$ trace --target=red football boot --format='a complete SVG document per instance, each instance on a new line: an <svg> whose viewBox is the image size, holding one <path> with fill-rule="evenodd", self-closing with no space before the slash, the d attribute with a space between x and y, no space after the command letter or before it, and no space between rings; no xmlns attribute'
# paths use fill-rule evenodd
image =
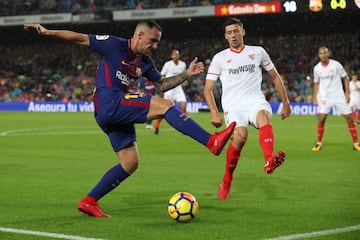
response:
<svg viewBox="0 0 360 240"><path fill-rule="evenodd" d="M271 174L275 169L284 163L285 159L285 152L283 151L279 151L268 160L267 159L266 163L264 167L264 171L268 174Z"/></svg>
<svg viewBox="0 0 360 240"><path fill-rule="evenodd" d="M231 182L228 182L222 181L218 190L218 198L221 200L225 200L229 198L230 194Z"/></svg>
<svg viewBox="0 0 360 240"><path fill-rule="evenodd" d="M236 125L235 121L234 123L233 121L227 128L220 132L216 132L213 134L211 134L210 138L206 146L214 155L220 155L221 152L223 148L227 142L231 135Z"/></svg>
<svg viewBox="0 0 360 240"><path fill-rule="evenodd" d="M96 217L99 218L110 218L111 216L104 213L103 212L99 205L96 203L89 203L83 200L81 200L77 206L78 210L90 216Z"/></svg>

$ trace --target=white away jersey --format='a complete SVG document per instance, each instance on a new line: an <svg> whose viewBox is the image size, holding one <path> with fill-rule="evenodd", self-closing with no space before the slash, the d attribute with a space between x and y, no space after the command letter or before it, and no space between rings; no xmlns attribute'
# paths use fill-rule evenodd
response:
<svg viewBox="0 0 360 240"><path fill-rule="evenodd" d="M358 79L356 82L350 81L349 85L350 93L350 103L360 105L360 91L358 90L356 90L356 85L359 89L360 87L360 82Z"/></svg>
<svg viewBox="0 0 360 240"><path fill-rule="evenodd" d="M179 60L177 65L172 60L166 61L162 68L161 73L162 76L166 77L170 77L175 76L181 73L186 70L186 65L184 61ZM183 86L179 85L178 86L174 88L167 91L167 92L172 91L170 92L183 91L182 88L182 87Z"/></svg>
<svg viewBox="0 0 360 240"><path fill-rule="evenodd" d="M222 84L222 106L226 109L233 105L252 104L257 100L265 101L265 97L261 90L262 76L262 68L268 71L274 67L273 63L268 54L263 47L245 45L243 49L239 52L235 52L229 48L221 51L214 56L209 67L206 79L216 81L219 77Z"/></svg>
<svg viewBox="0 0 360 240"><path fill-rule="evenodd" d="M342 78L346 77L347 74L342 65L336 60L330 59L328 64L325 66L320 62L315 65L313 73L314 75L314 83L319 83L318 99L325 99L323 98L333 99L344 98L344 93L342 83Z"/></svg>

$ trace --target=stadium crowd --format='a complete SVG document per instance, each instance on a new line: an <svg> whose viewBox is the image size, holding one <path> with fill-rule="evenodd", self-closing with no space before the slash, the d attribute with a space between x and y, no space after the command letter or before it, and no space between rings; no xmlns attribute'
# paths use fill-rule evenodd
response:
<svg viewBox="0 0 360 240"><path fill-rule="evenodd" d="M0 3L0 16L22 15L33 14L60 13L70 12L74 13L89 12L99 12L117 10L136 9L140 10L142 9L182 7L215 5L218 4L228 3L253 2L258 2L258 0L236 0L238 1L232 0L164 0L166 1L158 0L2 0Z"/></svg>
<svg viewBox="0 0 360 240"><path fill-rule="evenodd" d="M12 44L0 45L0 66L0 101L85 101L90 100L99 56L86 48L79 48L69 43L54 43L50 40L38 42L34 41ZM321 45L326 45L332 50L334 58L340 61L348 71L360 68L360 31L355 34L335 34L324 36L314 35L266 37L247 38L247 42L252 45L261 45L265 47L282 76L287 87L290 100L294 102L308 102L312 100L312 69L317 60L317 48ZM164 39L153 55L160 70L163 63L170 58L169 53L173 48L181 49L181 57L187 64L196 56L208 66L213 54L224 47L223 43L216 39L205 38L201 39L188 39L184 41L173 41ZM203 101L203 89L205 78L205 73L184 84L184 89L189 101ZM264 72L263 90L269 101L279 101L270 78ZM219 87L215 94L218 98L221 93Z"/></svg>
<svg viewBox="0 0 360 240"><path fill-rule="evenodd" d="M29 40L18 41L18 34L13 34L14 36L0 45L0 101L85 101L90 100L99 56L87 49L77 47L69 43L59 42L53 44L55 40L46 39L31 41L30 35L25 35ZM360 31L355 29L355 33L298 34L290 35L279 34L275 36L271 35L257 36L246 36L246 40L249 45L261 45L267 50L286 83L290 100L300 102L308 102L312 100L312 69L317 60L317 50L320 45L325 45L333 52L333 57L341 62L345 67L347 71L360 69ZM225 3L242 2L231 0L168 0L164 1L154 0L2 0L0 4L0 16L46 13L69 12L73 13L91 11L111 11L115 9L137 9L210 5ZM214 53L226 47L225 42L205 34L200 34L192 37L185 34L178 34L172 39L163 37L158 49L152 54L160 70L164 62L170 59L169 53L174 49L180 49L182 59L188 64L196 56L208 66ZM205 80L205 73L183 84L188 101L203 101L203 88ZM269 101L279 101L270 78L264 72L263 90ZM207 28L206 32L214 32L211 26L201 26L201 28ZM222 90L218 87L215 95L218 99Z"/></svg>

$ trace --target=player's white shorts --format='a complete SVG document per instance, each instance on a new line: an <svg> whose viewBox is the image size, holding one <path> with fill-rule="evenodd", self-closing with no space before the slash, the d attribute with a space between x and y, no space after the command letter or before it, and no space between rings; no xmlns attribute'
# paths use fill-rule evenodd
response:
<svg viewBox="0 0 360 240"><path fill-rule="evenodd" d="M272 115L272 109L270 105L267 101L260 101L260 102L239 106L233 106L227 109L224 109L224 117L227 125L234 121L236 122L236 126L241 126L246 127L250 124L256 128L259 128L256 122L257 113L262 110L266 110L267 111Z"/></svg>
<svg viewBox="0 0 360 240"><path fill-rule="evenodd" d="M359 109L360 111L360 99L350 99L350 107L352 107L356 109Z"/></svg>
<svg viewBox="0 0 360 240"><path fill-rule="evenodd" d="M165 92L164 94L164 98L167 99L178 102L186 102L186 97L184 92L181 86L178 86L173 89L171 89Z"/></svg>
<svg viewBox="0 0 360 240"><path fill-rule="evenodd" d="M318 113L327 114L330 112L333 107L334 107L335 114L340 115L344 115L351 114L350 104L346 102L345 98L337 99L331 99L325 98L323 99L319 99L318 102L319 107L318 109Z"/></svg>

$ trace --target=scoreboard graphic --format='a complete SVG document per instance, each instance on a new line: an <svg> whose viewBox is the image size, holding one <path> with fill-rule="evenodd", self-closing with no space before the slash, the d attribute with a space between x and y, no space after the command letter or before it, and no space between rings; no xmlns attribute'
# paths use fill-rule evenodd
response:
<svg viewBox="0 0 360 240"><path fill-rule="evenodd" d="M282 13L299 13L322 12L326 12L331 13L344 12L353 11L351 12L357 11L360 15L360 0L311 0L307 1L301 0L283 0L282 3Z"/></svg>

